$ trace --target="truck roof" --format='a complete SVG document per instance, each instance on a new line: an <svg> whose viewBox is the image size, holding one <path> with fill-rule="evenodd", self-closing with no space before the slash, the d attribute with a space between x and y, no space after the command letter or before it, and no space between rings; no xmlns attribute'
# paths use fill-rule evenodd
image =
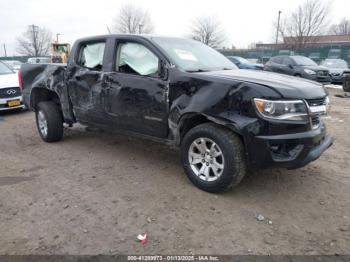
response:
<svg viewBox="0 0 350 262"><path fill-rule="evenodd" d="M76 41L78 42L85 41L90 41L97 40L102 38L106 39L111 38L115 39L116 38L122 38L127 37L133 39L146 39L151 40L151 39L156 37L159 38L178 39L187 39L185 38L169 36L167 36L148 34L106 34L104 35L99 35L86 37L77 39Z"/></svg>

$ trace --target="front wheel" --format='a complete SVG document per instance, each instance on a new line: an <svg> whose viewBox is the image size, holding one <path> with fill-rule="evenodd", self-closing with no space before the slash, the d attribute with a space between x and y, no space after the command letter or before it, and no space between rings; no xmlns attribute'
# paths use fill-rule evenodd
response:
<svg viewBox="0 0 350 262"><path fill-rule="evenodd" d="M209 192L220 192L228 190L240 183L246 173L246 162L244 154L244 148L241 139L231 131L217 125L205 123L195 127L188 132L184 138L181 145L181 153L182 161L185 172L192 183L202 190Z"/></svg>
<svg viewBox="0 0 350 262"><path fill-rule="evenodd" d="M350 92L350 81L344 81L343 84L343 91L346 92Z"/></svg>
<svg viewBox="0 0 350 262"><path fill-rule="evenodd" d="M63 136L63 120L61 111L57 105L53 102L49 101L39 102L36 112L36 122L38 131L42 139L46 142L55 142L61 140Z"/></svg>

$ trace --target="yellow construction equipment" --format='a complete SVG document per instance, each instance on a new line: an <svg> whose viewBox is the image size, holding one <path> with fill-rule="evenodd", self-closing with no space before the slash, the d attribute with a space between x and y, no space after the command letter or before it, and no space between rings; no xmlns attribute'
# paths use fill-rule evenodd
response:
<svg viewBox="0 0 350 262"><path fill-rule="evenodd" d="M56 43L56 42L51 44L51 63L62 63L66 64L70 53L70 44L68 43Z"/></svg>

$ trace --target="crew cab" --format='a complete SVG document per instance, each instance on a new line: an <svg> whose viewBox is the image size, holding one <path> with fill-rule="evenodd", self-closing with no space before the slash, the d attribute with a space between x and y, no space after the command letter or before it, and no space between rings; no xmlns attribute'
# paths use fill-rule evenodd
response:
<svg viewBox="0 0 350 262"><path fill-rule="evenodd" d="M85 125L142 137L180 147L182 163L188 178L200 189L210 192L220 192L238 185L249 169L273 167L299 168L316 159L332 144L333 140L326 132L321 116L326 113L328 101L327 92L322 85L315 82L269 72L245 70L240 70L225 57L213 49L197 41L177 38L136 35L109 35L84 38L76 41L66 66L54 64L26 64L21 67L24 101L35 112L38 131L42 139L47 142L56 142L63 138L63 122L70 126L78 122Z"/></svg>

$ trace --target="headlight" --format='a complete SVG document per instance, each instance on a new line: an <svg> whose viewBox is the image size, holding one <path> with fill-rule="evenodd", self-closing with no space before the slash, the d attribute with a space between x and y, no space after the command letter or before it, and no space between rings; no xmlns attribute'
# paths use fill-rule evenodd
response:
<svg viewBox="0 0 350 262"><path fill-rule="evenodd" d="M304 69L304 72L308 73L306 74L315 75L316 73L316 72L312 70L308 69Z"/></svg>
<svg viewBox="0 0 350 262"><path fill-rule="evenodd" d="M255 98L254 100L255 106L257 110L263 117L272 119L281 120L307 120L307 108L305 104L302 100L298 100L288 101L289 100L282 101L278 101L261 99Z"/></svg>

